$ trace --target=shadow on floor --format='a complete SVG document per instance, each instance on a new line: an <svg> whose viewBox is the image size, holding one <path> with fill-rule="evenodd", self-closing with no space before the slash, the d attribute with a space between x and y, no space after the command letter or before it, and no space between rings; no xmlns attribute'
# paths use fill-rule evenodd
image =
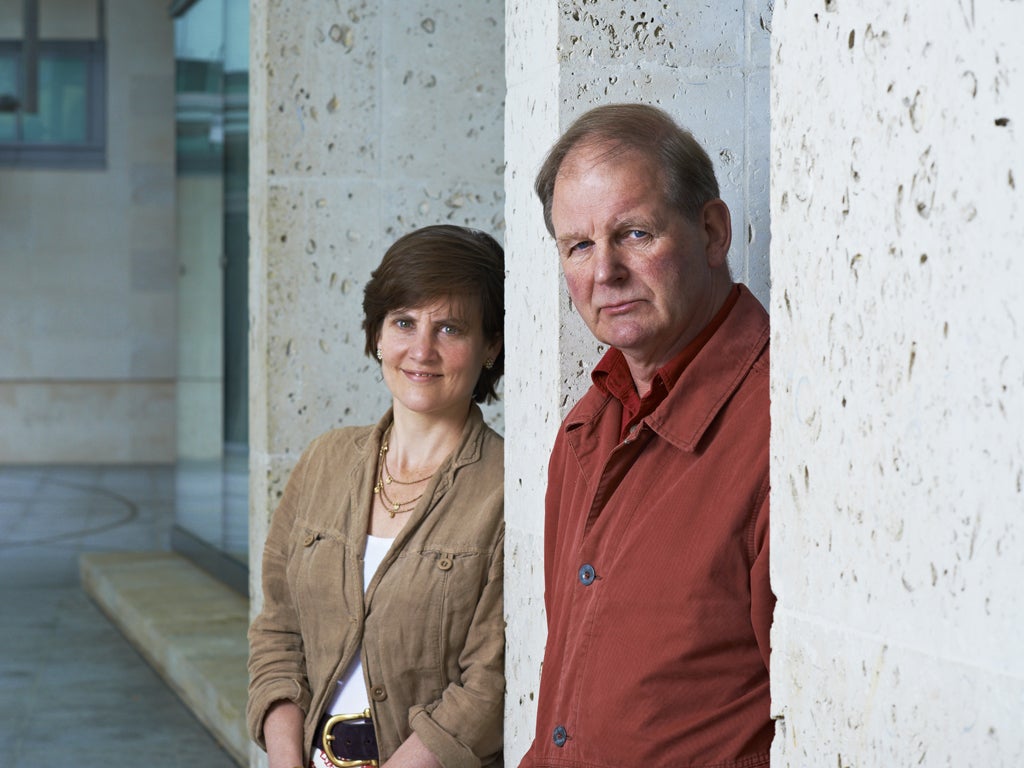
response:
<svg viewBox="0 0 1024 768"><path fill-rule="evenodd" d="M234 768L237 764L83 591L79 579L79 556L92 552L167 552L174 515L174 476L172 467L132 467L0 467L0 623L4 637L0 668L0 752L4 766L20 768L56 762L82 768L141 765L151 768Z"/></svg>

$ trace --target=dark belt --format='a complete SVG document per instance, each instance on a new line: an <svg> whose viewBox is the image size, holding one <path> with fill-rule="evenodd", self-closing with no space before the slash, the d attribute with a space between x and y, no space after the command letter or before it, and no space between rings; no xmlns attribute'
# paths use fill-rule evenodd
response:
<svg viewBox="0 0 1024 768"><path fill-rule="evenodd" d="M380 758L370 709L358 714L325 715L318 724L314 739L314 747L322 749L332 763L340 768L353 768L357 766L377 766Z"/></svg>

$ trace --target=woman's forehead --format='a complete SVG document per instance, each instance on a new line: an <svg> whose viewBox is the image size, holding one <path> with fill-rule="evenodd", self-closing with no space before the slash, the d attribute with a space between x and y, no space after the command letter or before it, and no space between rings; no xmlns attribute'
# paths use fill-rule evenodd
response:
<svg viewBox="0 0 1024 768"><path fill-rule="evenodd" d="M397 313L412 311L422 312L442 318L475 319L479 317L481 313L480 299L476 296L466 295L444 295L425 299L409 306L397 307L390 312Z"/></svg>

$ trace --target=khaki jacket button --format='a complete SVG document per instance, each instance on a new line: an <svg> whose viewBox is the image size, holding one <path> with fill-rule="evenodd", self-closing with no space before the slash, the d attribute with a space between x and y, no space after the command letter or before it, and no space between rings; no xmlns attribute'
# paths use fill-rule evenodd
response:
<svg viewBox="0 0 1024 768"><path fill-rule="evenodd" d="M387 693L385 688L381 685L376 685L371 688L371 696L373 700L378 702L383 701L387 699Z"/></svg>
<svg viewBox="0 0 1024 768"><path fill-rule="evenodd" d="M308 547L312 545L316 539L316 536L312 534L307 534L303 541L303 546Z"/></svg>
<svg viewBox="0 0 1024 768"><path fill-rule="evenodd" d="M441 558L438 562L438 568L443 571L449 571L452 567L452 559L446 555Z"/></svg>

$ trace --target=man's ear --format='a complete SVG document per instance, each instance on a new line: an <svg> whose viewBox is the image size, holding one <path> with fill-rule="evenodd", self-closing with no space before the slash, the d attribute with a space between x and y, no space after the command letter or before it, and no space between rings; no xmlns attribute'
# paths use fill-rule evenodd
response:
<svg viewBox="0 0 1024 768"><path fill-rule="evenodd" d="M726 203L720 199L714 199L705 204L701 212L700 219L707 240L706 251L709 268L719 268L726 263L731 243L732 232L730 211Z"/></svg>

